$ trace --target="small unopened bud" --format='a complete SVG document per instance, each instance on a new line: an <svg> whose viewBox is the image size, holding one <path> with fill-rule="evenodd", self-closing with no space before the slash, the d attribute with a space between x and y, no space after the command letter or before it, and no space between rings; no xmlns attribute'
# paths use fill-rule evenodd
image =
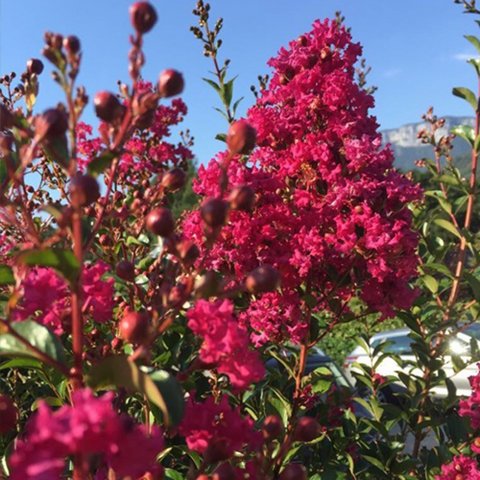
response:
<svg viewBox="0 0 480 480"><path fill-rule="evenodd" d="M130 281L130 282L134 281L135 277L135 268L133 263L129 261L125 260L121 260L116 266L116 272L117 276L126 281Z"/></svg>
<svg viewBox="0 0 480 480"><path fill-rule="evenodd" d="M186 175L185 171L179 168L173 168L173 169L165 173L166 174L162 177L161 184L164 188L170 191L174 191L179 189L183 187L185 183L186 179Z"/></svg>
<svg viewBox="0 0 480 480"><path fill-rule="evenodd" d="M182 74L175 70L171 69L167 69L160 74L158 85L158 91L161 96L165 98L171 97L179 94L183 91L184 87L184 80Z"/></svg>
<svg viewBox="0 0 480 480"><path fill-rule="evenodd" d="M320 435L321 431L320 425L314 418L310 417L300 417L298 420L294 431L293 438L295 441L308 442L312 441Z"/></svg>
<svg viewBox="0 0 480 480"><path fill-rule="evenodd" d="M63 40L63 45L66 51L70 54L77 54L80 50L81 46L79 38L73 35L72 35L65 37Z"/></svg>
<svg viewBox="0 0 480 480"><path fill-rule="evenodd" d="M97 180L93 177L87 174L77 174L72 179L70 183L70 191L71 201L74 206L87 206L93 203L99 198L100 194L99 186Z"/></svg>
<svg viewBox="0 0 480 480"><path fill-rule="evenodd" d="M225 222L227 217L228 209L228 203L221 199L213 198L208 200L202 205L201 210L201 215L204 222L210 227L215 228L222 226Z"/></svg>
<svg viewBox="0 0 480 480"><path fill-rule="evenodd" d="M186 266L188 267L194 264L194 263L200 254L199 248L192 241L188 240L183 240L178 242L176 246L177 251L179 257Z"/></svg>
<svg viewBox="0 0 480 480"><path fill-rule="evenodd" d="M271 415L266 417L263 423L262 428L262 433L265 440L270 440L278 438L282 433L284 428L281 419L276 415Z"/></svg>
<svg viewBox="0 0 480 480"><path fill-rule="evenodd" d="M10 153L12 151L13 143L13 137L11 134L5 133L0 132L0 156L6 155Z"/></svg>
<svg viewBox="0 0 480 480"><path fill-rule="evenodd" d="M11 112L7 107L7 106L2 103L0 103L0 130L8 129L12 127L14 122L13 114Z"/></svg>
<svg viewBox="0 0 480 480"><path fill-rule="evenodd" d="M256 130L245 120L240 120L233 123L230 127L227 136L226 141L229 151L233 154L238 154L247 155L252 151L256 143Z"/></svg>
<svg viewBox="0 0 480 480"><path fill-rule="evenodd" d="M41 60L34 58L33 58L27 61L27 72L30 74L34 74L39 75L43 72L44 68L43 62Z"/></svg>
<svg viewBox="0 0 480 480"><path fill-rule="evenodd" d="M245 284L248 291L255 294L263 293L273 291L280 285L280 274L275 268L269 265L263 265L250 272L246 279Z"/></svg>
<svg viewBox="0 0 480 480"><path fill-rule="evenodd" d="M122 119L124 114L125 108L114 94L107 91L103 91L96 94L94 98L94 104L96 115L102 120L108 123L112 123Z"/></svg>
<svg viewBox="0 0 480 480"><path fill-rule="evenodd" d="M47 140L64 135L68 128L68 119L66 113L57 108L47 110L36 118L34 123L35 129L35 137L38 141Z"/></svg>
<svg viewBox="0 0 480 480"><path fill-rule="evenodd" d="M0 435L5 434L13 430L16 426L18 418L18 410L14 403L10 397L6 395L0 395Z"/></svg>
<svg viewBox="0 0 480 480"><path fill-rule="evenodd" d="M278 478L281 480L307 480L307 472L304 466L300 464L296 463L288 464Z"/></svg>
<svg viewBox="0 0 480 480"><path fill-rule="evenodd" d="M132 25L138 33L146 33L152 29L155 24L157 20L157 15L155 10L153 6L148 2L135 2L130 8L130 17Z"/></svg>
<svg viewBox="0 0 480 480"><path fill-rule="evenodd" d="M164 237L168 237L174 232L175 224L172 214L170 210L166 208L156 208L148 213L146 220L146 228L151 232L157 235Z"/></svg>
<svg viewBox="0 0 480 480"><path fill-rule="evenodd" d="M235 210L239 210L247 212L251 212L253 209L255 201L255 194L252 188L248 186L244 185L244 186L235 187L232 191L229 197L230 204L231 208Z"/></svg>
<svg viewBox="0 0 480 480"><path fill-rule="evenodd" d="M119 334L122 339L130 343L141 344L145 342L148 338L150 318L148 314L131 311L127 311L122 318L119 324Z"/></svg>

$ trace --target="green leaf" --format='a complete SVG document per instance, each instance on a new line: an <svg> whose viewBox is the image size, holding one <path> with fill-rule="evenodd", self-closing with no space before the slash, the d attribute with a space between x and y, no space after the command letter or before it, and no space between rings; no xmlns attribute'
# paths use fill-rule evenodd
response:
<svg viewBox="0 0 480 480"><path fill-rule="evenodd" d="M20 322L15 322L11 324L12 328L20 335L26 339L33 346L42 352L61 363L65 363L65 355L63 346L58 337L45 327L32 320L27 320ZM12 357L24 357L41 359L38 354L30 349L19 340L9 333L0 334L0 355Z"/></svg>
<svg viewBox="0 0 480 480"><path fill-rule="evenodd" d="M478 58L473 58L469 60L468 59L467 63L471 64L475 69L478 76L480 76L480 59Z"/></svg>
<svg viewBox="0 0 480 480"><path fill-rule="evenodd" d="M112 162L115 157L114 153L108 150L106 150L97 157L90 162L87 167L88 173L94 176L98 176L98 175L103 173L107 168L109 168Z"/></svg>
<svg viewBox="0 0 480 480"><path fill-rule="evenodd" d="M461 235L457 228L450 222L444 219L435 219L434 222L436 224L447 231L451 233L461 239Z"/></svg>
<svg viewBox="0 0 480 480"><path fill-rule="evenodd" d="M234 116L235 116L237 109L239 105L244 98L243 96L236 100L232 108L233 117Z"/></svg>
<svg viewBox="0 0 480 480"><path fill-rule="evenodd" d="M478 105L478 101L474 93L469 89L465 87L455 87L452 91L453 95L454 95L467 101L471 105L475 112L476 110L477 112Z"/></svg>
<svg viewBox="0 0 480 480"><path fill-rule="evenodd" d="M437 293L438 289L438 283L436 279L433 276L429 275L423 275L422 280L425 285L433 294Z"/></svg>
<svg viewBox="0 0 480 480"><path fill-rule="evenodd" d="M1 185L5 182L8 177L7 165L6 164L6 159L2 158L0 158L0 185Z"/></svg>
<svg viewBox="0 0 480 480"><path fill-rule="evenodd" d="M49 250L32 249L24 252L19 255L18 260L25 265L32 266L52 267L65 277L70 283L74 283L78 278L80 271L80 264L71 250L47 249Z"/></svg>
<svg viewBox="0 0 480 480"><path fill-rule="evenodd" d="M476 300L480 302L480 280L474 275L468 272L464 272L464 274L465 278L470 286L471 289Z"/></svg>
<svg viewBox="0 0 480 480"><path fill-rule="evenodd" d="M184 395L181 386L175 378L167 372L163 370L158 370L150 373L150 377L154 382L163 397L169 413L172 425L177 425L181 422L184 412Z"/></svg>
<svg viewBox="0 0 480 480"><path fill-rule="evenodd" d="M15 280L12 269L9 266L5 265L0 265L0 286L7 285L15 284Z"/></svg>
<svg viewBox="0 0 480 480"><path fill-rule="evenodd" d="M465 140L472 146L474 145L475 137L474 129L470 126L461 125L457 126L456 126L451 129L451 133L456 134L454 135L459 136Z"/></svg>
<svg viewBox="0 0 480 480"><path fill-rule="evenodd" d="M70 161L67 138L64 134L63 136L56 136L45 144L43 149L47 159L53 163L59 164L62 167L66 169L68 168Z"/></svg>
<svg viewBox="0 0 480 480"><path fill-rule="evenodd" d="M470 35L465 35L464 37L474 46L479 54L480 54L480 41L476 36Z"/></svg>
<svg viewBox="0 0 480 480"><path fill-rule="evenodd" d="M210 79L206 78L202 78L202 80L209 84L219 95L220 93L220 87L217 83Z"/></svg>
<svg viewBox="0 0 480 480"><path fill-rule="evenodd" d="M233 88L234 82L237 77L235 77L230 80L224 84L222 92L222 100L227 108L230 106L232 100L233 92Z"/></svg>
<svg viewBox="0 0 480 480"><path fill-rule="evenodd" d="M34 358L16 358L5 362L0 365L0 371L3 370L18 368L35 369L40 369L43 364Z"/></svg>
<svg viewBox="0 0 480 480"><path fill-rule="evenodd" d="M149 402L158 407L161 411L163 415L164 423L168 426L173 424L180 416L180 407L177 405L172 413L169 409L178 392L176 394L172 382L164 380L160 382L165 389L165 391L161 391L150 375L142 372L135 363L129 360L127 356L123 355L116 355L105 358L95 365L94 365L89 374L87 380L88 385L95 389L106 389L114 387L122 387L133 393L139 393L147 398ZM166 391L168 399L164 396ZM177 401L183 401L183 397Z"/></svg>
<svg viewBox="0 0 480 480"><path fill-rule="evenodd" d="M222 133L215 135L215 139L223 142L226 142L226 134Z"/></svg>

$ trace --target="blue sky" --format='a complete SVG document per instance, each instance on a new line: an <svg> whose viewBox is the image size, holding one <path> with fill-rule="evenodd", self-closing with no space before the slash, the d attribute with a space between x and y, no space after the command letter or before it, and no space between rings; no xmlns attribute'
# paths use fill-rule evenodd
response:
<svg viewBox="0 0 480 480"><path fill-rule="evenodd" d="M212 17L223 16L224 23L222 55L231 59L231 74L239 74L234 97L246 96L240 114L254 101L249 88L255 82L258 74L267 72L266 62L281 46L309 29L315 19L334 15L335 10L342 10L355 39L364 45L364 55L373 70L369 78L371 83L377 86L375 115L383 128L395 127L418 120L430 105L435 105L438 114L461 115L472 113L463 102L450 95L452 86L464 85L476 90L473 69L465 63L465 57L474 54L473 47L463 38L463 34L476 34L477 30L472 17L462 13L462 9L451 0L227 0L211 0ZM131 31L128 15L129 0L0 0L0 73L7 73L13 70L21 73L28 58L39 55L43 42L43 32L49 30L65 34L75 34L81 38L84 55L79 83L84 84L92 97L97 90L115 90L117 79L128 80L127 68L128 36ZM154 30L147 35L145 41L147 64L144 74L146 79L156 80L159 72L165 68L175 68L183 72L186 80L185 100L189 108L189 114L184 126L190 128L196 140L195 151L200 162L206 162L221 146L214 138L215 134L226 129L225 121L212 109L219 103L214 93L201 79L211 67L209 61L202 56L200 44L188 30L195 20L191 13L195 0L152 0L160 18ZM61 100L61 92L47 74L43 73L38 111ZM94 121L93 108L88 106L85 121Z"/></svg>

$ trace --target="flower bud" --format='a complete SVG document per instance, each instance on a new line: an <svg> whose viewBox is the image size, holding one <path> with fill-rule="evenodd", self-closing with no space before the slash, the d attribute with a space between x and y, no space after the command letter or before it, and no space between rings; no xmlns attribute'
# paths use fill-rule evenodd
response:
<svg viewBox="0 0 480 480"><path fill-rule="evenodd" d="M44 139L48 141L54 138L64 135L68 128L68 119L65 112L57 108L47 110L36 118L34 123L35 129L35 138L39 141Z"/></svg>
<svg viewBox="0 0 480 480"><path fill-rule="evenodd" d="M39 75L43 72L44 68L43 62L41 60L34 58L27 60L27 72L30 74L34 74Z"/></svg>
<svg viewBox="0 0 480 480"><path fill-rule="evenodd" d="M120 102L118 98L113 94L107 91L101 91L95 95L94 100L94 104L96 115L102 120L108 123L112 123L118 121L122 119L124 114L125 108Z"/></svg>
<svg viewBox="0 0 480 480"><path fill-rule="evenodd" d="M70 183L70 189L71 201L74 206L87 206L93 203L99 198L100 194L99 186L97 180L93 177L87 174L77 174L72 179Z"/></svg>
<svg viewBox="0 0 480 480"><path fill-rule="evenodd" d="M13 137L11 134L5 133L0 132L0 156L7 155L12 151L13 143Z"/></svg>
<svg viewBox="0 0 480 480"><path fill-rule="evenodd" d="M8 109L6 105L2 103L0 103L0 130L3 130L8 129L12 127L14 122L14 118L12 112Z"/></svg>
<svg viewBox="0 0 480 480"><path fill-rule="evenodd" d="M171 97L179 94L183 91L184 87L184 81L183 77L181 73L172 69L168 69L163 71L160 75L158 85L158 91L161 96L165 98Z"/></svg>
<svg viewBox="0 0 480 480"><path fill-rule="evenodd" d="M10 397L6 395L0 395L0 435L6 434L15 428L17 423L18 417L18 410Z"/></svg>
<svg viewBox="0 0 480 480"><path fill-rule="evenodd" d="M292 463L287 465L279 477L279 480L307 480L307 472L304 466L300 464L296 463Z"/></svg>
<svg viewBox="0 0 480 480"><path fill-rule="evenodd" d="M239 210L247 212L251 212L253 210L255 199L255 194L252 188L248 186L244 185L243 186L235 187L232 191L229 197L230 207L235 210Z"/></svg>
<svg viewBox="0 0 480 480"><path fill-rule="evenodd" d="M252 151L256 143L256 130L245 120L239 120L230 125L226 140L229 151L233 154L240 154L247 155Z"/></svg>
<svg viewBox="0 0 480 480"><path fill-rule="evenodd" d="M125 341L130 343L141 344L145 342L148 338L150 318L147 313L143 313L131 311L127 311L122 318L119 324L119 336Z"/></svg>
<svg viewBox="0 0 480 480"><path fill-rule="evenodd" d="M174 191L179 189L183 187L185 183L186 179L186 175L185 171L180 168L173 168L173 169L165 173L161 181L161 185L166 189L170 191Z"/></svg>
<svg viewBox="0 0 480 480"><path fill-rule="evenodd" d="M265 418L262 427L262 432L264 439L269 441L273 439L279 438L283 431L283 425L281 419L276 415L270 415Z"/></svg>
<svg viewBox="0 0 480 480"><path fill-rule="evenodd" d="M131 22L135 30L139 33L146 33L152 29L155 24L157 20L157 16L156 12L154 8L150 3L146 2L136 2L129 9Z"/></svg>
<svg viewBox="0 0 480 480"><path fill-rule="evenodd" d="M176 246L177 251L180 259L186 267L192 266L200 254L200 250L192 241L188 240L183 240L178 242Z"/></svg>
<svg viewBox="0 0 480 480"><path fill-rule="evenodd" d="M221 199L213 198L208 200L202 205L201 210L201 216L204 222L209 226L213 228L220 227L225 223L227 216L228 210L228 206L227 202Z"/></svg>
<svg viewBox="0 0 480 480"><path fill-rule="evenodd" d="M250 293L256 294L274 291L280 285L280 274L275 268L269 265L263 265L250 272L246 279L245 286Z"/></svg>
<svg viewBox="0 0 480 480"><path fill-rule="evenodd" d="M167 208L156 208L148 213L146 220L146 228L151 232L157 235L164 237L168 237L174 232L175 224L171 211Z"/></svg>
<svg viewBox="0 0 480 480"><path fill-rule="evenodd" d="M133 263L129 261L125 260L121 260L116 266L116 272L117 276L126 281L133 282L135 278L135 268Z"/></svg>
<svg viewBox="0 0 480 480"><path fill-rule="evenodd" d="M73 55L78 53L79 52L81 47L80 41L77 36L71 35L64 38L63 39L63 46L68 53Z"/></svg>
<svg viewBox="0 0 480 480"><path fill-rule="evenodd" d="M298 419L294 432L293 437L294 441L308 442L312 441L320 435L321 428L318 422L314 418L305 416Z"/></svg>

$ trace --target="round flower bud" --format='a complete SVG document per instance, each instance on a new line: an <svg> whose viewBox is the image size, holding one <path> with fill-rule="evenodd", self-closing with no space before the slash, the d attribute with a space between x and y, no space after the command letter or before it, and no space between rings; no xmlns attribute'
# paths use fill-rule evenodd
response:
<svg viewBox="0 0 480 480"><path fill-rule="evenodd" d="M120 102L118 98L112 93L107 91L101 91L96 94L94 98L94 104L96 115L102 120L108 123L112 123L119 120L123 117L125 108Z"/></svg>
<svg viewBox="0 0 480 480"><path fill-rule="evenodd" d="M87 206L93 203L99 198L100 194L99 186L97 180L93 177L87 174L77 174L72 179L70 183L70 192L72 204L76 206Z"/></svg>
<svg viewBox="0 0 480 480"><path fill-rule="evenodd" d="M146 33L152 29L155 24L157 20L157 15L155 10L153 6L148 2L136 2L129 9L131 22L133 26L138 33Z"/></svg>
<svg viewBox="0 0 480 480"><path fill-rule="evenodd" d="M12 127L14 122L14 118L12 113L7 107L7 106L2 103L0 103L0 130L8 129Z"/></svg>
<svg viewBox="0 0 480 480"><path fill-rule="evenodd" d="M228 203L221 199L213 198L208 200L202 205L201 210L201 216L204 222L210 227L214 228L222 226L225 222L227 217L228 209Z"/></svg>
<svg viewBox="0 0 480 480"><path fill-rule="evenodd" d="M38 75L42 73L44 68L43 62L41 60L34 58L27 60L27 72L30 74L34 74Z"/></svg>
<svg viewBox="0 0 480 480"><path fill-rule="evenodd" d="M75 54L79 52L81 47L80 46L80 42L79 38L73 35L71 35L64 38L63 39L63 46L67 52L71 54Z"/></svg>
<svg viewBox="0 0 480 480"><path fill-rule="evenodd" d="M150 318L149 318L148 314L131 311L127 311L124 315L119 324L119 336L125 341L130 343L141 344L145 342L148 338Z"/></svg>
<svg viewBox="0 0 480 480"><path fill-rule="evenodd" d="M157 235L164 237L168 237L174 232L175 224L171 211L167 208L156 208L148 213L146 219L146 228L151 232Z"/></svg>
<svg viewBox="0 0 480 480"><path fill-rule="evenodd" d="M232 191L229 197L230 207L235 210L239 210L247 212L251 212L253 210L255 199L255 194L251 187L244 185L243 186L235 187Z"/></svg>
<svg viewBox="0 0 480 480"><path fill-rule="evenodd" d="M132 282L135 278L135 268L133 263L132 262L125 260L121 260L116 266L116 272L117 276L126 281Z"/></svg>
<svg viewBox="0 0 480 480"><path fill-rule="evenodd" d="M245 286L250 293L256 294L274 291L280 285L280 274L275 268L269 265L263 265L250 272L246 279Z"/></svg>
<svg viewBox="0 0 480 480"><path fill-rule="evenodd" d="M318 422L314 418L305 416L298 419L294 432L293 437L295 441L308 442L312 441L320 435L320 426Z"/></svg>
<svg viewBox="0 0 480 480"><path fill-rule="evenodd" d="M252 151L256 143L256 130L245 120L240 120L231 124L231 125L227 134L226 142L229 150L232 154L240 154L247 155Z"/></svg>
<svg viewBox="0 0 480 480"><path fill-rule="evenodd" d="M304 466L300 464L296 463L292 463L287 465L279 477L278 476L279 480L307 480L307 472Z"/></svg>
<svg viewBox="0 0 480 480"><path fill-rule="evenodd" d="M10 397L6 395L0 395L0 435L6 434L15 428L18 418L18 410Z"/></svg>
<svg viewBox="0 0 480 480"><path fill-rule="evenodd" d="M280 418L276 415L270 415L265 418L262 427L262 433L265 440L270 440L278 438L282 434L283 430L283 424Z"/></svg>
<svg viewBox="0 0 480 480"><path fill-rule="evenodd" d="M186 179L186 175L185 171L180 168L173 168L173 169L165 173L161 181L161 185L166 189L170 191L174 191L179 189L183 187Z"/></svg>
<svg viewBox="0 0 480 480"><path fill-rule="evenodd" d="M168 69L163 71L160 75L158 85L158 91L161 96L165 98L171 97L179 94L183 91L184 87L184 81L183 77L181 73L172 69Z"/></svg>
<svg viewBox="0 0 480 480"><path fill-rule="evenodd" d="M178 242L176 246L177 251L179 257L186 266L191 266L196 260L200 256L200 251L198 247L192 241L188 240L183 240Z"/></svg>
<svg viewBox="0 0 480 480"><path fill-rule="evenodd" d="M46 140L64 135L68 128L68 119L65 112L56 108L47 110L36 118L34 123L35 129L35 137L39 140L47 139Z"/></svg>
<svg viewBox="0 0 480 480"><path fill-rule="evenodd" d="M0 132L0 156L9 154L12 150L13 146L13 137L11 134L5 133Z"/></svg>

